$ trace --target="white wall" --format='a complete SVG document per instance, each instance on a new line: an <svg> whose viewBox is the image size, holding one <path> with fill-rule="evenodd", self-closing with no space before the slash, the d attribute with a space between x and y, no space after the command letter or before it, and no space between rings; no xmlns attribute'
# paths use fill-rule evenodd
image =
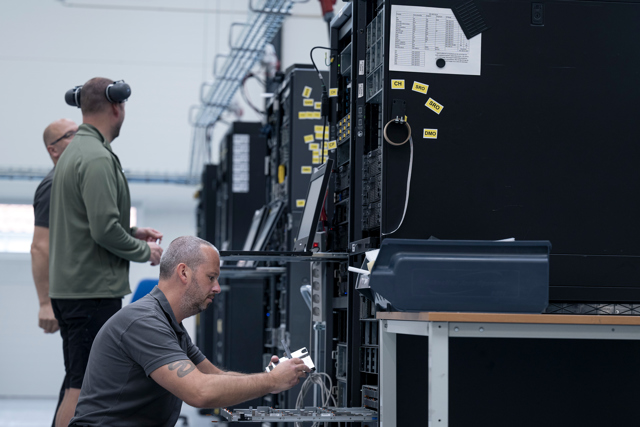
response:
<svg viewBox="0 0 640 427"><path fill-rule="evenodd" d="M0 0L0 77L3 83L0 101L0 168L49 168L51 163L42 145L42 131L52 121L63 116L81 122L79 110L67 106L62 99L65 91L95 76L126 80L132 86L132 96L126 106L127 116L121 135L112 145L126 170L141 172L187 173L192 131L187 122L189 107L198 103L200 83L210 79L214 54L228 52L227 35L231 22L246 22L247 0L68 0ZM31 275L29 254L0 254L0 365L7 367L0 375L0 396L56 396L63 376L60 334L46 335L37 326L37 299ZM164 247L176 236L195 233L195 188L190 186L131 184L132 202L138 209L138 223L159 229L165 234ZM282 69L294 63L309 63L309 48L328 43L326 23L321 20L319 2L312 0L308 3L295 6L283 29ZM0 203L31 203L37 182L0 180ZM142 278L157 278L158 268L132 262L130 279L133 288ZM243 120L259 120L258 116L245 106ZM250 85L250 97L257 103L260 99L258 88ZM226 129L222 125L214 131L219 139Z"/></svg>

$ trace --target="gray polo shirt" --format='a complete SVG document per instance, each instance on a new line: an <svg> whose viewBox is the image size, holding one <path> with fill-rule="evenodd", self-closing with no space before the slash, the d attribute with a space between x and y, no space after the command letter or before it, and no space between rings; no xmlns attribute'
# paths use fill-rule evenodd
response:
<svg viewBox="0 0 640 427"><path fill-rule="evenodd" d="M156 286L149 295L125 307L108 320L99 332L93 344L76 412L71 424L94 426L174 426L180 413L182 401L154 381L149 375L158 368L175 361L190 359L196 366L206 358L193 343L181 323L177 323L170 305L162 291Z"/></svg>

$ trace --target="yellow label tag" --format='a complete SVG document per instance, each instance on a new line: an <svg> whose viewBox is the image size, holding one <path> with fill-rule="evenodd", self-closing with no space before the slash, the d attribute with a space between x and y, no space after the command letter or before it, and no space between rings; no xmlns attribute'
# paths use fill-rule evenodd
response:
<svg viewBox="0 0 640 427"><path fill-rule="evenodd" d="M315 102L314 105L314 109L317 110L321 110L322 106L322 103L320 102Z"/></svg>
<svg viewBox="0 0 640 427"><path fill-rule="evenodd" d="M312 157L318 157L320 156L320 152L319 148L315 150L312 150Z"/></svg>
<svg viewBox="0 0 640 427"><path fill-rule="evenodd" d="M315 133L315 139L318 140L322 140L323 138L323 134L322 132L319 132Z"/></svg>
<svg viewBox="0 0 640 427"><path fill-rule="evenodd" d="M279 165L278 170L278 183L281 184L284 182L285 176L285 166L283 165Z"/></svg>
<svg viewBox="0 0 640 427"><path fill-rule="evenodd" d="M329 90L329 97L337 97L338 95L338 89L336 88L332 88L330 89Z"/></svg>
<svg viewBox="0 0 640 427"><path fill-rule="evenodd" d="M312 88L308 86L305 86L303 91L302 96L305 98L309 98L311 94L312 90Z"/></svg>
<svg viewBox="0 0 640 427"><path fill-rule="evenodd" d="M415 82L415 80L412 89L414 91L425 94L427 93L428 89L429 86L425 84L419 82Z"/></svg>
<svg viewBox="0 0 640 427"><path fill-rule="evenodd" d="M321 163L320 158L321 157L312 157L312 164L319 164Z"/></svg>
<svg viewBox="0 0 640 427"><path fill-rule="evenodd" d="M443 106L431 98L429 98L429 99L425 105L430 109L438 114L440 114L443 108Z"/></svg>
<svg viewBox="0 0 640 427"><path fill-rule="evenodd" d="M296 207L304 207L306 202L306 200L304 199L297 199L296 202Z"/></svg>
<svg viewBox="0 0 640 427"><path fill-rule="evenodd" d="M304 99L303 102L303 106L307 106L307 107L315 105L314 104L314 100L312 99Z"/></svg>
<svg viewBox="0 0 640 427"><path fill-rule="evenodd" d="M314 141L314 135L310 134L312 135L308 135L304 136L304 141L305 143L309 143Z"/></svg>
<svg viewBox="0 0 640 427"><path fill-rule="evenodd" d="M405 80L403 79L394 79L396 80L391 80L391 88L394 89L405 89Z"/></svg>
<svg viewBox="0 0 640 427"><path fill-rule="evenodd" d="M299 119L307 119L307 114L309 113L305 112L299 112Z"/></svg>
<svg viewBox="0 0 640 427"><path fill-rule="evenodd" d="M327 145L328 149L336 149L337 147L337 143L334 139L333 141L329 141Z"/></svg>
<svg viewBox="0 0 640 427"><path fill-rule="evenodd" d="M319 119L321 118L321 113L319 112L309 112L311 113L307 113L308 118Z"/></svg>
<svg viewBox="0 0 640 427"><path fill-rule="evenodd" d="M437 129L426 129L426 127L423 131L423 138L430 139L437 139L438 131Z"/></svg>
<svg viewBox="0 0 640 427"><path fill-rule="evenodd" d="M318 150L319 148L319 144L315 143L312 143L308 145L310 151L311 150Z"/></svg>
<svg viewBox="0 0 640 427"><path fill-rule="evenodd" d="M315 125L314 128L314 132L319 133L317 132L322 132L324 129L322 125Z"/></svg>
<svg viewBox="0 0 640 427"><path fill-rule="evenodd" d="M310 166L302 166L301 169L301 173L304 174L311 174L312 172L312 167Z"/></svg>

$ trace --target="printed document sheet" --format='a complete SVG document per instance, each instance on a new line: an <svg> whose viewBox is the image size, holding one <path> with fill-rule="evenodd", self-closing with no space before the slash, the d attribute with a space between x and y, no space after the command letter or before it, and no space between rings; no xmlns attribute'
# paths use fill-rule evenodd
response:
<svg viewBox="0 0 640 427"><path fill-rule="evenodd" d="M389 66L391 71L400 71L449 74L474 75L480 75L481 69L481 41L482 33L469 40L465 36L451 9L413 6L392 5L391 9Z"/></svg>

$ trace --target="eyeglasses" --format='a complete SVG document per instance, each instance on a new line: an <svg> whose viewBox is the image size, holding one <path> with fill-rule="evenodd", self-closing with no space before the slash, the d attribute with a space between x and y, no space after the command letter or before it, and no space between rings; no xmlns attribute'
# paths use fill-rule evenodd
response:
<svg viewBox="0 0 640 427"><path fill-rule="evenodd" d="M56 140L49 144L49 146L52 146L56 144L62 140L65 139L73 137L77 132L79 130L73 130L66 133L62 136Z"/></svg>

